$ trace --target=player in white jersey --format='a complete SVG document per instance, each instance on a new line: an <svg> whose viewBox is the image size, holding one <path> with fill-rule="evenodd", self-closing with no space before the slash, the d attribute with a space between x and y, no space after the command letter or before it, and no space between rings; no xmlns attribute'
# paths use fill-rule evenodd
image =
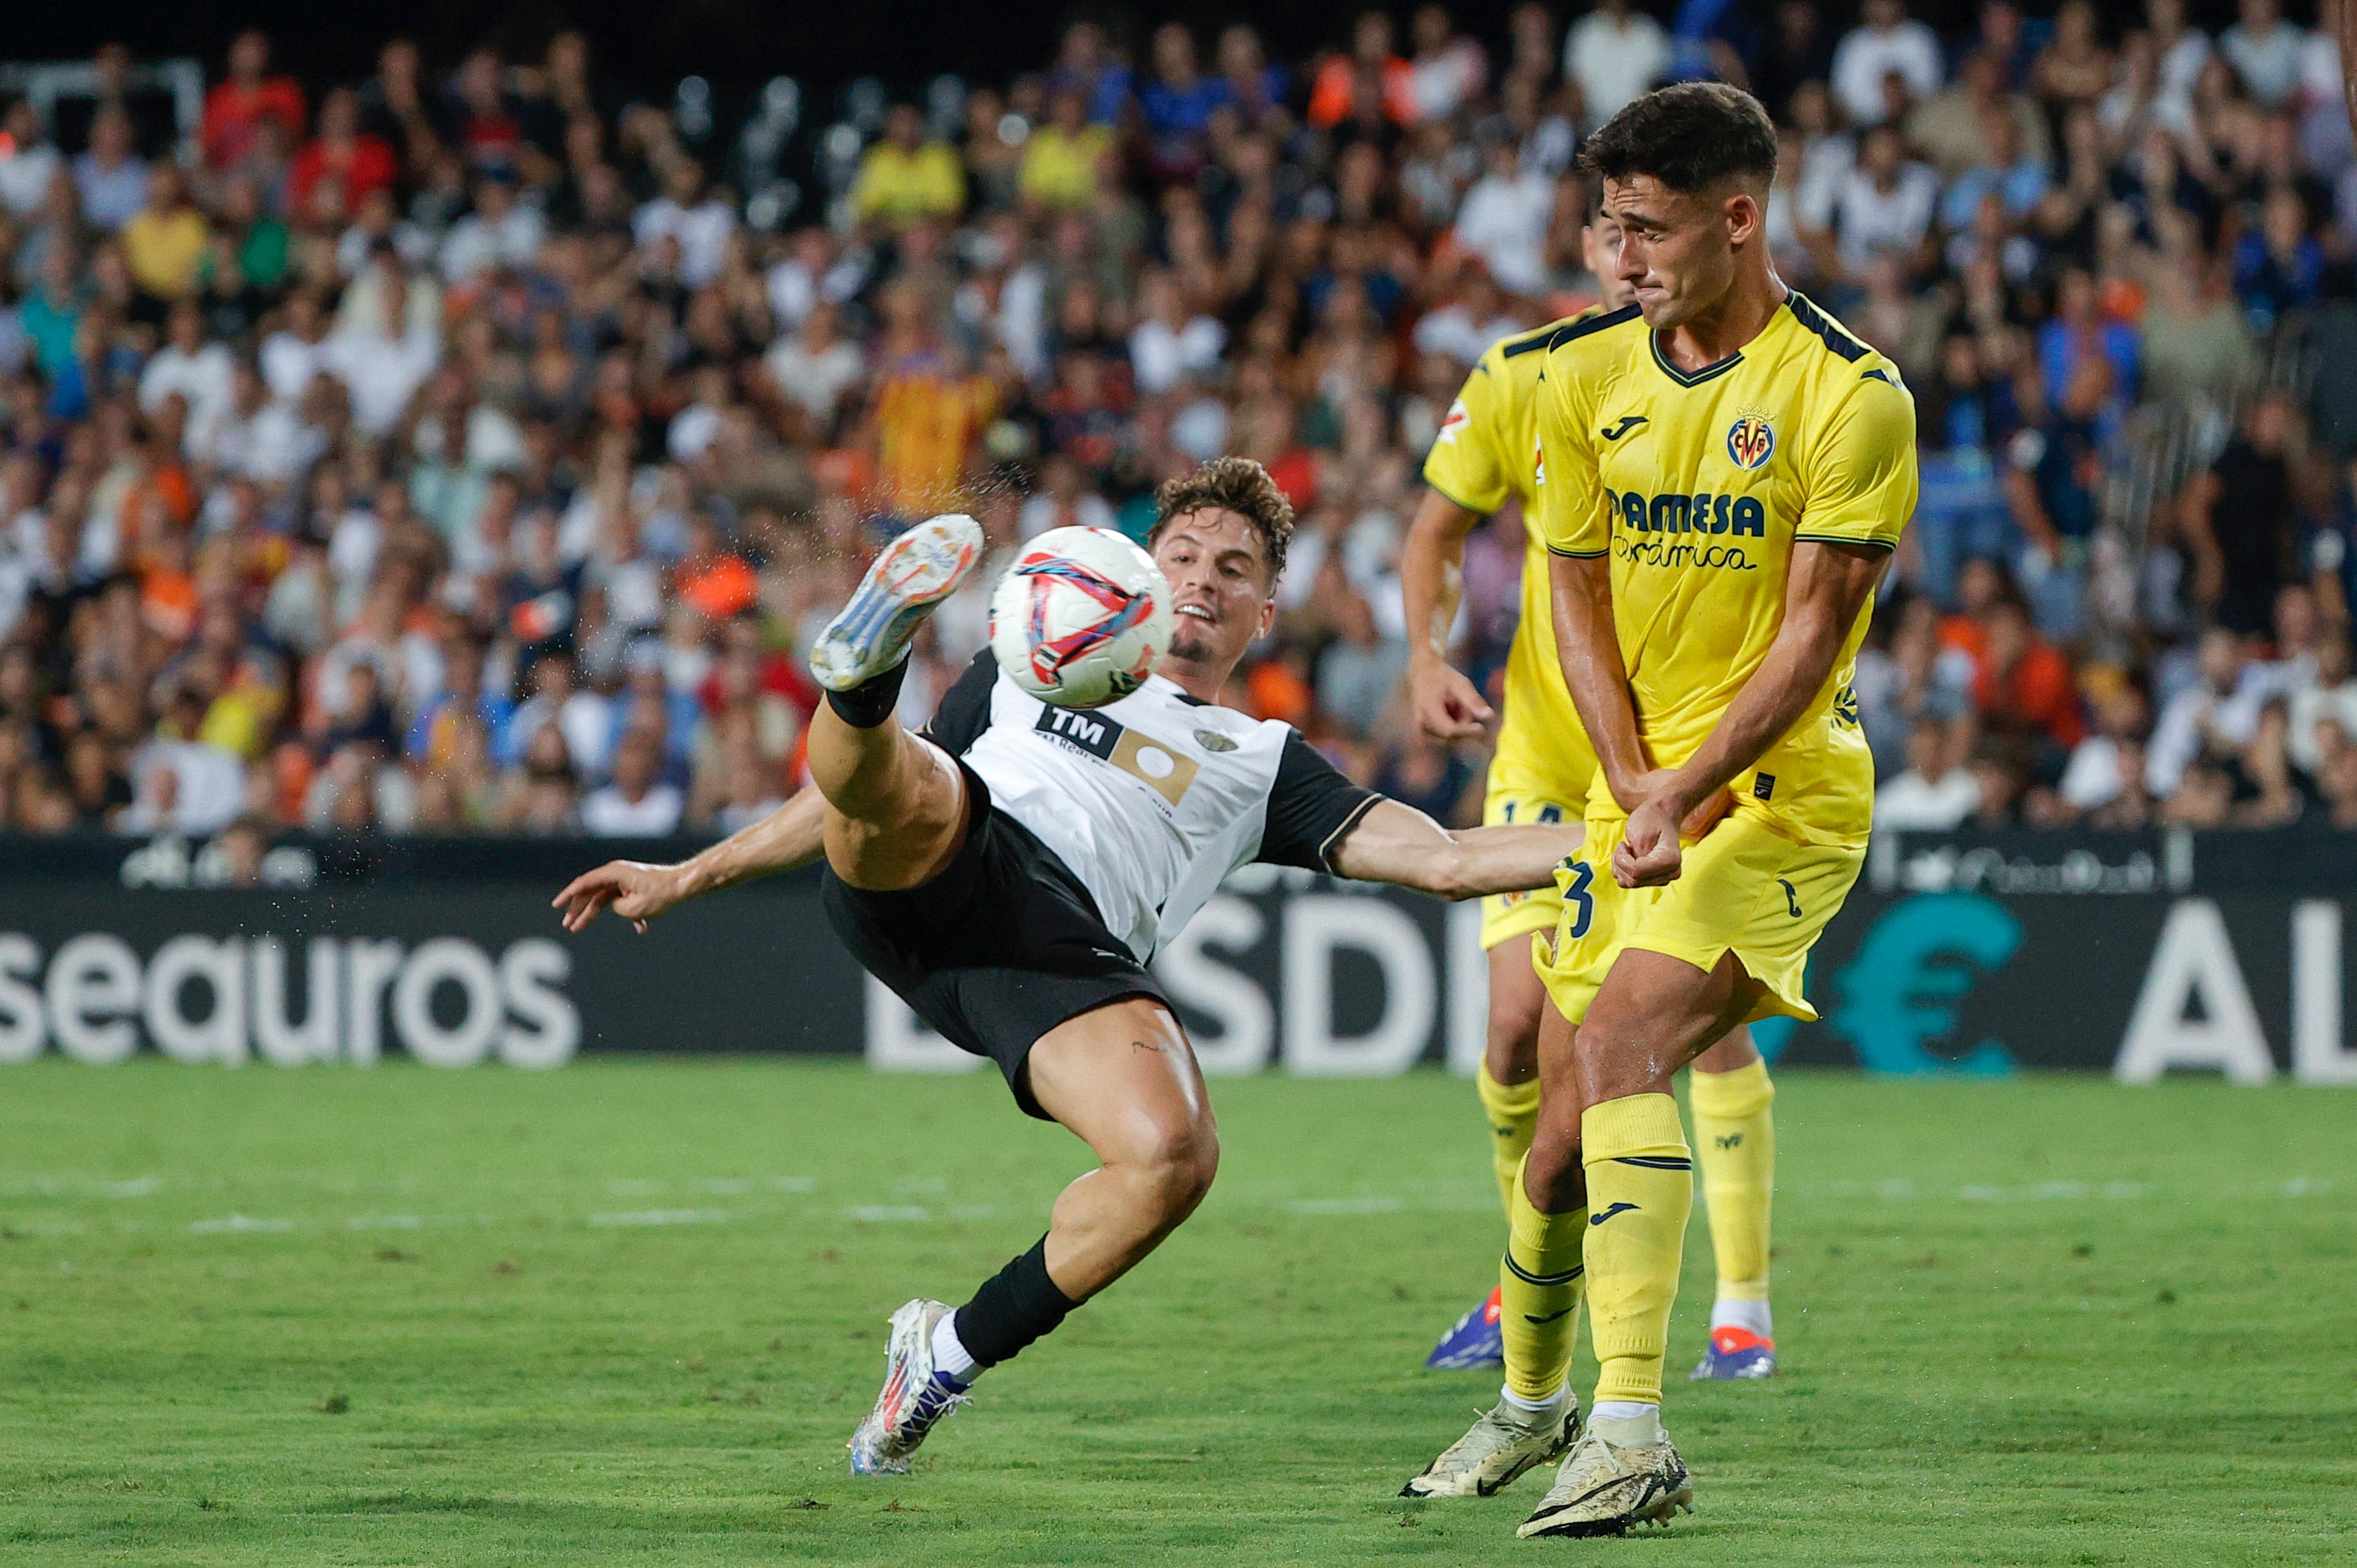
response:
<svg viewBox="0 0 2357 1568"><path fill-rule="evenodd" d="M815 648L812 667L829 693L808 735L813 788L755 826L676 866L613 862L574 881L554 900L576 931L606 906L641 924L686 897L825 856L824 900L831 920L856 958L947 1039L997 1062L1024 1111L1062 1124L1088 1143L1102 1163L1059 1197L1048 1233L956 1308L919 1297L894 1314L883 1391L850 1442L856 1473L905 1473L910 1454L982 1369L1010 1358L1140 1261L1200 1202L1217 1166L1217 1134L1189 1042L1145 963L1235 868L1256 859L1401 885L1455 899L1552 885L1554 867L1581 842L1578 824L1446 830L1420 812L1352 785L1286 726L1216 705L1223 685L1251 642L1269 629L1292 510L1259 464L1228 456L1164 486L1150 547L1172 590L1176 631L1154 678L1137 693L1092 711L1049 707L1023 693L982 653L920 736L893 719L910 637L979 556L980 531L963 516L932 519L889 544Z"/></svg>

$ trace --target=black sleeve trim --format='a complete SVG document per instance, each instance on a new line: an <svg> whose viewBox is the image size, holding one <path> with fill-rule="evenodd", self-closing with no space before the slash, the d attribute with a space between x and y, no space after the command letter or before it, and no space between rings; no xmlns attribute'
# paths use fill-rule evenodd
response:
<svg viewBox="0 0 2357 1568"><path fill-rule="evenodd" d="M1370 791L1342 822L1336 827L1318 846L1318 856L1322 867L1340 875L1332 865L1331 854L1371 811L1387 798Z"/></svg>
<svg viewBox="0 0 2357 1568"><path fill-rule="evenodd" d="M1327 854L1381 797L1353 783L1295 731L1287 734L1266 804L1262 841L1255 858L1257 862L1331 872Z"/></svg>
<svg viewBox="0 0 2357 1568"><path fill-rule="evenodd" d="M1550 544L1545 547L1550 554L1570 559L1583 560L1602 558L1609 553L1609 548L1591 551L1578 551L1567 550Z"/></svg>
<svg viewBox="0 0 2357 1568"><path fill-rule="evenodd" d="M922 735L954 757L962 757L989 726L992 693L998 672L994 653L986 647L981 650L942 699L932 718L925 725Z"/></svg>
<svg viewBox="0 0 2357 1568"><path fill-rule="evenodd" d="M1846 545L1895 553L1896 542L1839 535L1796 533L1792 537L1795 542L1818 542Z"/></svg>

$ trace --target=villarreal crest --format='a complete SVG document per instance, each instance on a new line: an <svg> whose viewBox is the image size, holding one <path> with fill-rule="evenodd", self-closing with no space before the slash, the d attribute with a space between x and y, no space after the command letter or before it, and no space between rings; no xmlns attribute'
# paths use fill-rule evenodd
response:
<svg viewBox="0 0 2357 1568"><path fill-rule="evenodd" d="M1729 459L1738 468L1749 471L1760 469L1771 456L1776 443L1772 424L1764 416L1747 414L1737 419L1727 433L1727 447Z"/></svg>

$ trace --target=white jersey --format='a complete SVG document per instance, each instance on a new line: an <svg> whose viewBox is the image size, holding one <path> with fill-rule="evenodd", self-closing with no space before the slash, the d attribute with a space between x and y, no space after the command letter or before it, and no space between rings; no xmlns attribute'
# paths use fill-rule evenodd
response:
<svg viewBox="0 0 2357 1568"><path fill-rule="evenodd" d="M1087 889L1107 930L1144 963L1201 908L1232 870L1256 860L1327 871L1333 847L1381 797L1352 784L1287 725L1200 702L1158 674L1130 696L1090 711L1053 707L1028 694L1003 674L985 649L944 698L924 734L963 761L988 789L993 805L1044 843Z"/></svg>

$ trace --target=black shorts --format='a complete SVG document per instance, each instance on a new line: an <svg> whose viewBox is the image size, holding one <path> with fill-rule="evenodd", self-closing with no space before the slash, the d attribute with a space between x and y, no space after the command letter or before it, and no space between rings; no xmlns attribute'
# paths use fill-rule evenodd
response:
<svg viewBox="0 0 2357 1568"><path fill-rule="evenodd" d="M924 1023L961 1048L996 1062L1025 1112L1047 1121L1028 1086L1027 1057L1039 1037L1074 1016L1127 996L1167 998L1157 983L1106 928L1088 891L1060 858L1020 823L992 807L986 785L960 761L968 793L968 830L963 848L940 875L911 890L873 891L851 887L828 869L823 876L823 902L831 924L854 958L905 1002Z"/></svg>

